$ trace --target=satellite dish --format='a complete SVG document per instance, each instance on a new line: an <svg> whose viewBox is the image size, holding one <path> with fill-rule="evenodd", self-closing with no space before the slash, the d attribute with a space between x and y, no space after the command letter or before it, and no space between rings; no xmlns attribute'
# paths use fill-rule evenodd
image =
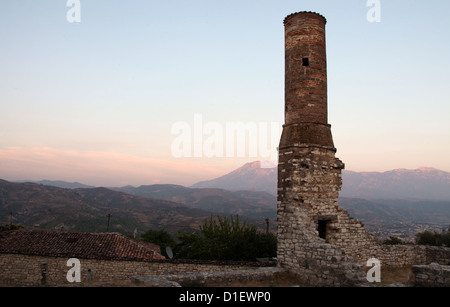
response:
<svg viewBox="0 0 450 307"><path fill-rule="evenodd" d="M173 253L171 247L167 246L166 248L166 252L169 258L172 259L173 259Z"/></svg>

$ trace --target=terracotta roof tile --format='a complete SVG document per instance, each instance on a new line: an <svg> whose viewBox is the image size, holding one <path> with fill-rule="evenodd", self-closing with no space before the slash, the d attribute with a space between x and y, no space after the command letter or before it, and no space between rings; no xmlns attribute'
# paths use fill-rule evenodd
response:
<svg viewBox="0 0 450 307"><path fill-rule="evenodd" d="M67 232L40 230L33 230L29 231L19 230L11 231L0 232L0 253L7 253L74 258L89 259L116 260L130 260L145 261L157 259L166 259L161 254L159 247L155 245L134 240L126 237L118 233L97 233Z"/></svg>

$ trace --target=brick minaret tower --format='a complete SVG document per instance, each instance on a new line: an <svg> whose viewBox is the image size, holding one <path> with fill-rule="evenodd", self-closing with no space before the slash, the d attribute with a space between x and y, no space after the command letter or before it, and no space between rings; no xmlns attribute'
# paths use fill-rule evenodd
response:
<svg viewBox="0 0 450 307"><path fill-rule="evenodd" d="M366 231L363 224L338 205L338 198L342 183L341 172L345 165L337 158L327 114L327 68L325 31L326 19L317 13L307 12L299 12L287 16L284 21L285 31L285 121L279 147L277 216L278 221L277 240L277 256L278 264L297 276L304 284L333 286L346 285L357 285L367 282L363 267L370 258L378 258L382 264L399 263L406 259L412 262L418 259L408 256L406 248L391 249L381 245L374 235ZM403 253L406 258L398 257Z"/></svg>
<svg viewBox="0 0 450 307"><path fill-rule="evenodd" d="M328 207L337 205L338 194L341 188L341 171L344 167L343 163L335 157L336 150L333 141L327 114L327 74L325 29L326 19L317 13L307 12L301 12L287 16L284 21L285 31L285 122L279 148L278 200L279 218L283 221L284 208L291 206L307 208L315 223L320 236L325 240L331 229L330 224L333 220L333 216L327 216ZM283 222L280 228L283 232Z"/></svg>
<svg viewBox="0 0 450 307"><path fill-rule="evenodd" d="M299 145L317 145L324 147L334 148L327 112L327 72L325 30L326 19L319 14L308 12L302 12L290 15L284 20L285 28L285 118L284 135L280 144L282 148Z"/></svg>
<svg viewBox="0 0 450 307"><path fill-rule="evenodd" d="M285 29L285 121L279 147L278 184L278 206L277 210L278 226L278 247L277 256L279 265L286 267L303 277L308 276L308 281L318 277L323 270L331 256L345 258L342 252L329 243L336 239L339 212L343 211L336 205L342 183L341 174L344 164L337 158L327 114L327 72L325 30L326 19L317 13L307 12L300 12L287 16L284 21Z"/></svg>

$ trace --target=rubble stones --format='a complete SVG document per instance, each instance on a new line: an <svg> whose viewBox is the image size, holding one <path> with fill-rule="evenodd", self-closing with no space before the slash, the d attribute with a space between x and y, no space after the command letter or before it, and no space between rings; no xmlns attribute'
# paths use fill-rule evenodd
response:
<svg viewBox="0 0 450 307"><path fill-rule="evenodd" d="M268 282L272 280L287 278L288 274L285 269L278 267L268 267L263 268L244 270L216 271L194 272L183 274L152 275L144 276L133 276L132 280L135 284L156 287L170 287L193 286L227 285L226 284L238 282L244 284L251 282Z"/></svg>
<svg viewBox="0 0 450 307"><path fill-rule="evenodd" d="M410 277L410 281L414 286L425 287L450 287L450 265L441 265L437 263L432 263L428 265L418 265L412 266Z"/></svg>

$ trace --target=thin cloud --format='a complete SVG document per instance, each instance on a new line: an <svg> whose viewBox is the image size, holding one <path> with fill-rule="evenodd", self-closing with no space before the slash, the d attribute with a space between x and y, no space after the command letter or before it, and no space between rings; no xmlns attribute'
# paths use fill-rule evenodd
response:
<svg viewBox="0 0 450 307"><path fill-rule="evenodd" d="M39 180L46 179L76 181L94 185L114 186L126 184L137 185L157 183L169 183L189 185L205 178L210 178L222 174L223 170L213 166L204 165L200 160L192 159L158 159L135 156L123 153L113 152L87 151L82 152L70 150L64 150L46 147L23 148L19 147L9 147L0 150L0 178L12 180Z"/></svg>

